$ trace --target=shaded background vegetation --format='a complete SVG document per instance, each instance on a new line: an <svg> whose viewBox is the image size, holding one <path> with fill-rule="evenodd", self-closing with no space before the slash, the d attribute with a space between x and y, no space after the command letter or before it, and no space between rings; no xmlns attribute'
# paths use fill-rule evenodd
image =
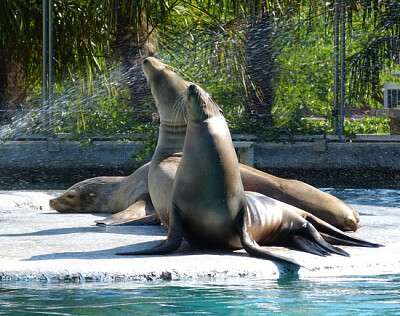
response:
<svg viewBox="0 0 400 316"><path fill-rule="evenodd" d="M146 56L156 56L176 69L184 78L197 83L211 93L224 110L233 133L248 133L257 135L262 140L275 139L283 134L313 134L334 133L332 113L334 105L334 3L314 0L266 0L195 0L107 0L54 0L54 107L54 133L71 133L77 136L154 133L157 129L157 120L153 114L156 110L140 66L141 59ZM398 0L343 0L346 8L346 105L348 117L345 127L346 134L388 132L388 119L359 116L373 107L382 107L382 86L384 82L400 82L396 72L400 49L400 4ZM23 127L27 133L41 132L42 56L42 1L2 0L0 5L0 122L2 135L14 135L16 121L19 117L17 107L22 105L25 116Z"/></svg>

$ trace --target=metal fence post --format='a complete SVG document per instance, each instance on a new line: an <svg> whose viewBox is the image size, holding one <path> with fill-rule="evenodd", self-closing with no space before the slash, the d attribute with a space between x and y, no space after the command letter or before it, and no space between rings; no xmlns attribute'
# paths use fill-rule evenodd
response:
<svg viewBox="0 0 400 316"><path fill-rule="evenodd" d="M43 114L42 122L42 126L44 130L48 130L47 121L48 94L47 92L48 88L48 70L47 66L48 58L48 0L43 0L42 15L43 20L42 21L42 28L43 26L42 35L43 57L43 73L42 108L42 116Z"/></svg>

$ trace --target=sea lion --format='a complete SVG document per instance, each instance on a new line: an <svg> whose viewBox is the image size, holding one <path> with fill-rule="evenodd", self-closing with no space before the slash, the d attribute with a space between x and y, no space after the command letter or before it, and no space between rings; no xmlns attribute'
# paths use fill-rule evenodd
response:
<svg viewBox="0 0 400 316"><path fill-rule="evenodd" d="M186 122L182 108L179 104L186 89L191 83L184 80L156 58L148 57L143 62L143 70L150 85L151 91L155 99L161 122L159 137L156 150L151 162L149 174L149 185L150 195L156 211L164 224L168 225L169 204L165 202L172 198L171 191L177 167L179 163L186 130ZM307 184L299 181L279 178L244 165L240 164L240 172L245 190L258 192L306 210L331 224L343 230L356 230L359 219L358 213L352 208L338 199Z"/></svg>
<svg viewBox="0 0 400 316"><path fill-rule="evenodd" d="M319 218L344 231L356 231L358 226L357 224L360 220L358 212L350 206L345 203L341 200L306 183L297 180L285 179L274 176L242 164L240 167L242 180L247 191L251 191L258 192L301 209L306 210Z"/></svg>
<svg viewBox="0 0 400 316"><path fill-rule="evenodd" d="M382 245L370 242L347 235L338 229L315 216L305 211L283 202L279 201L256 192L252 192L246 191L246 197L247 205L250 210L252 227L252 235L257 242L263 245L293 245L297 248L308 252L321 255L326 254L326 250L319 247L319 242L324 243L321 238L332 244L363 247L381 247ZM324 246L329 247L329 245Z"/></svg>
<svg viewBox="0 0 400 316"><path fill-rule="evenodd" d="M151 159L148 177L148 186L151 199L155 209L163 224L168 228L168 220L171 209L172 193L172 189L176 171L180 162L182 154L182 150L186 132L186 122L183 113L179 112L178 104L190 83L184 80L156 59L148 56L143 62L142 67L145 75L150 86L151 92L156 102L156 106L160 116L159 137L155 151Z"/></svg>
<svg viewBox="0 0 400 316"><path fill-rule="evenodd" d="M240 175L239 165L228 127L224 118L219 108L209 95L196 85L192 84L187 89L187 128L182 157L178 167L173 188L172 206L169 215L169 226L167 239L156 248L119 254L125 255L163 254L172 252L180 247L183 237L191 244L206 248L238 249L243 248L250 254L258 257L299 264L293 259L268 252L261 248L258 243L271 244L290 240L301 249L315 254L324 256L333 253L348 256L347 252L331 245L322 238L311 224L295 213L285 210L280 213L268 212L264 206L257 201L261 195L257 193L250 194L246 197Z"/></svg>
<svg viewBox="0 0 400 316"><path fill-rule="evenodd" d="M61 213L116 213L107 219L107 221L99 221L100 223L109 224L121 224L134 219L140 219L141 223L155 224L160 222L152 204L149 193L147 183L148 171L151 163L147 163L139 168L128 177L97 177L82 181L72 186L61 195L49 201L49 206Z"/></svg>
<svg viewBox="0 0 400 316"><path fill-rule="evenodd" d="M177 168L179 163L186 131L186 123L183 113L178 106L187 87L190 83L169 69L167 65L152 57L144 59L142 67L148 81L160 115L161 123L157 147L151 162L151 171L148 178L150 193L154 206L163 223L168 225L168 214L170 207L169 202L172 198L172 188ZM245 190L258 192L306 210L342 230L356 230L359 219L358 213L354 209L335 197L319 190L303 182L279 178L250 167L240 164L241 176ZM113 224L113 218L108 218L104 222ZM136 213L133 213L133 218L136 218ZM129 215L128 210L124 215Z"/></svg>

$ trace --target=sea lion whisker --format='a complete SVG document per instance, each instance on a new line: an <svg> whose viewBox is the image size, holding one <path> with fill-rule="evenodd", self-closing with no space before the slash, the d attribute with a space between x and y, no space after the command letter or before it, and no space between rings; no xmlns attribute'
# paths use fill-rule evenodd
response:
<svg viewBox="0 0 400 316"><path fill-rule="evenodd" d="M175 128L177 126L177 122L179 122L179 119L183 117L184 118L184 122L187 123L187 99L185 91L183 91L177 98L172 108L173 114L173 123Z"/></svg>

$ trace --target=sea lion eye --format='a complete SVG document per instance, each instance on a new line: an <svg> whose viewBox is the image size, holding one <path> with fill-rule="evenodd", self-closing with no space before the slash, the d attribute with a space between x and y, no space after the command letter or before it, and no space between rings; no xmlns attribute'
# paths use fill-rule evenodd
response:
<svg viewBox="0 0 400 316"><path fill-rule="evenodd" d="M90 197L95 197L96 195L96 194L92 192L92 193L89 194Z"/></svg>
<svg viewBox="0 0 400 316"><path fill-rule="evenodd" d="M69 199L74 199L75 196L72 194L68 194L65 196Z"/></svg>

